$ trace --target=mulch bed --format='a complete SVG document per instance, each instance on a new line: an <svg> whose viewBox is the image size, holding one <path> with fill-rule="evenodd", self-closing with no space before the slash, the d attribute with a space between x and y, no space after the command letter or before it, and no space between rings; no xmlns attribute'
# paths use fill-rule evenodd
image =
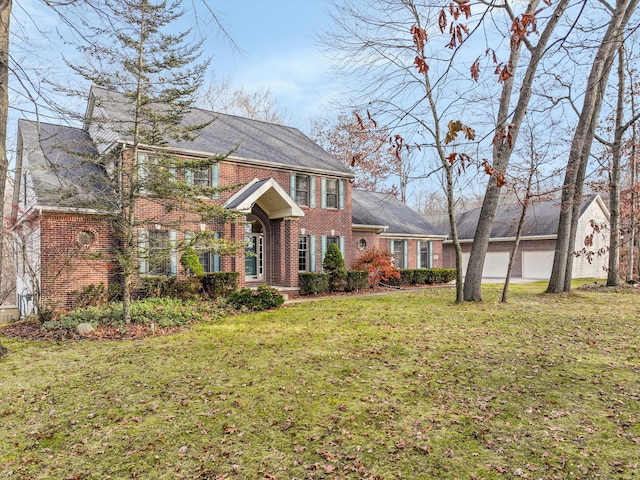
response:
<svg viewBox="0 0 640 480"><path fill-rule="evenodd" d="M148 325L134 324L120 327L112 326L98 326L94 331L81 335L74 331L61 329L57 330L44 330L37 321L30 320L26 320L8 325L0 329L0 333L6 337L27 340L51 340L55 341L72 340L134 340L154 336L171 334L183 328L184 327L152 328Z"/></svg>

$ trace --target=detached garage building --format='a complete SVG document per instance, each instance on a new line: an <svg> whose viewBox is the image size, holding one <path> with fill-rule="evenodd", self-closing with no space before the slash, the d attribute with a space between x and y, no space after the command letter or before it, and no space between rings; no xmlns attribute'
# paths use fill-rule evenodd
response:
<svg viewBox="0 0 640 480"><path fill-rule="evenodd" d="M533 203L528 208L511 277L549 280L552 269L560 210L560 199ZM520 204L498 205L483 269L483 278L505 278L507 271L510 253L514 245L519 220L522 208ZM592 233L591 221L601 224L609 222L609 212L601 196L595 195L584 199L579 220L574 251L583 251L585 237ZM466 270L480 212L480 207L463 213L457 219L458 233L463 252L463 269ZM599 256L594 255L590 262L582 256L574 257L573 278L605 278L607 274L608 255ZM443 263L446 267L455 268L455 252L450 238L443 245ZM596 252L609 246L608 231L594 235L593 244L589 249Z"/></svg>

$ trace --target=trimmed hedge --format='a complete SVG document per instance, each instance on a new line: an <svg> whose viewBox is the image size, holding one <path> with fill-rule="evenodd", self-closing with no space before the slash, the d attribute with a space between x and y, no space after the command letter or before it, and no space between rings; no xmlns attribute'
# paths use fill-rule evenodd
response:
<svg viewBox="0 0 640 480"><path fill-rule="evenodd" d="M239 281L239 272L216 272L205 274L202 278L202 286L205 293L211 298L228 297L238 289Z"/></svg>
<svg viewBox="0 0 640 480"><path fill-rule="evenodd" d="M246 309L252 311L262 311L280 307L284 302L284 297L279 291L266 285L259 285L256 291L245 287L231 294L228 299L228 303L237 310L241 310Z"/></svg>
<svg viewBox="0 0 640 480"><path fill-rule="evenodd" d="M368 272L359 270L351 270L347 272L347 291L355 291L362 290L368 288Z"/></svg>
<svg viewBox="0 0 640 480"><path fill-rule="evenodd" d="M306 272L299 274L299 291L300 295L307 295L329 292L329 275L325 273Z"/></svg>
<svg viewBox="0 0 640 480"><path fill-rule="evenodd" d="M140 286L134 294L134 299L158 298L171 297L175 297L177 293L176 285L177 285L176 277L168 276L149 276L140 278Z"/></svg>

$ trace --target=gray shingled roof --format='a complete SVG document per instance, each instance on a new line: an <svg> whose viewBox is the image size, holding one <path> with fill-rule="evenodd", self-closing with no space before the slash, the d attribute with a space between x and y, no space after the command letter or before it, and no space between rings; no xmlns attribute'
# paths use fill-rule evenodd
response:
<svg viewBox="0 0 640 480"><path fill-rule="evenodd" d="M443 233L436 229L429 221L393 196L388 194L352 189L352 224L357 225L369 225L388 226L386 234L443 236Z"/></svg>
<svg viewBox="0 0 640 480"><path fill-rule="evenodd" d="M524 237L557 235L557 230L560 212L560 199L536 202L529 205L525 218L522 233ZM498 205L491 233L491 238L514 238L516 235L518 222L521 214L522 206L518 204ZM479 218L481 208L476 208L463 213L457 219L458 236L460 240L473 239ZM583 199L581 210L581 215L593 201L596 196L588 196Z"/></svg>
<svg viewBox="0 0 640 480"><path fill-rule="evenodd" d="M225 154L237 148L232 157L309 170L326 171L341 175L352 176L348 168L305 135L298 129L250 119L194 108L184 116L183 125L200 125L212 122L202 129L197 138L192 141L169 141L168 147L210 154ZM122 93L93 87L92 92L96 99L96 115L101 108L105 112L110 129L116 132L121 143L130 141L132 110L131 105Z"/></svg>
<svg viewBox="0 0 640 480"><path fill-rule="evenodd" d="M96 159L97 151L86 131L78 128L19 120L19 130L22 141L23 154L28 161L23 167L28 169L36 199L36 206L49 206L79 208L106 209L112 206L106 198L112 195L112 190L104 181L104 171L92 161Z"/></svg>

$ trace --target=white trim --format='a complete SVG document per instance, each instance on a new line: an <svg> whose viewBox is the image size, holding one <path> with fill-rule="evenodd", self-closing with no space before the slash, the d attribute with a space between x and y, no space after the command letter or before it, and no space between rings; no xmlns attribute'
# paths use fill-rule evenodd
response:
<svg viewBox="0 0 640 480"><path fill-rule="evenodd" d="M449 238L447 236L439 235L417 234L411 234L389 233L384 233L380 235L380 239L394 239L398 240L411 239L423 239L436 240Z"/></svg>
<svg viewBox="0 0 640 480"><path fill-rule="evenodd" d="M352 224L352 230L355 231L373 231L377 233L381 233L386 231L389 227L390 226L382 225L370 225Z"/></svg>
<svg viewBox="0 0 640 480"><path fill-rule="evenodd" d="M520 237L520 241L541 240L556 240L558 235L554 234L554 235L525 236ZM490 238L488 242L512 242L517 239L514 237L506 237L502 238ZM473 239L459 239L459 243L473 243ZM453 240L447 240L443 243L451 244Z"/></svg>
<svg viewBox="0 0 640 480"><path fill-rule="evenodd" d="M341 172L333 170L329 170L291 165L283 163L273 162L232 155L224 156L224 153L220 154L187 149L178 149L174 147L161 147L148 145L139 143L138 147L144 149L149 149L167 152L171 152L177 155L182 155L206 158L215 157L224 157L220 161L241 164L246 164L250 166L259 166L272 167L281 171L285 169L288 171L319 174L348 179L352 179L356 176L350 172ZM120 143L129 147L133 146L133 142L129 141L121 141Z"/></svg>
<svg viewBox="0 0 640 480"><path fill-rule="evenodd" d="M276 211L268 212L270 218L283 218L294 219L302 217L305 215L303 211L285 190L272 178L270 178L247 198L234 209L243 213L250 213L255 203L272 188L286 204L285 208ZM244 192L260 180L255 178L235 194L225 203L224 207L229 209L228 205L232 204L236 199L244 194Z"/></svg>

